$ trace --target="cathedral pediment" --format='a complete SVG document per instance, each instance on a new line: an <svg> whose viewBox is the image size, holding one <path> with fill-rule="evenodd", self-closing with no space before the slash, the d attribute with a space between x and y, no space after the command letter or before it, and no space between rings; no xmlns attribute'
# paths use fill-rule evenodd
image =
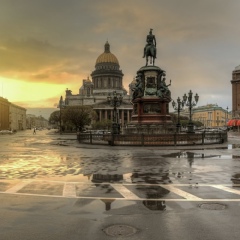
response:
<svg viewBox="0 0 240 240"><path fill-rule="evenodd" d="M107 100L105 101L99 102L95 104L92 105L94 109L95 108L113 108L113 106L111 106ZM132 105L132 104L126 101L122 101L121 105L116 108L120 108L121 109L123 107L131 107Z"/></svg>

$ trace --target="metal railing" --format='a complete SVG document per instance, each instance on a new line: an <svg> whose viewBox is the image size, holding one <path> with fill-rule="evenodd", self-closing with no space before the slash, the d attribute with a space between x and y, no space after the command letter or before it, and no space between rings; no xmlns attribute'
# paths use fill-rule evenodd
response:
<svg viewBox="0 0 240 240"><path fill-rule="evenodd" d="M210 132L188 133L180 133L158 134L118 134L120 135L114 134L102 134L82 133L78 133L77 136L79 143L93 144L110 145L112 146L117 145L124 146L122 145L129 146L171 146L194 145L220 144L227 141L227 134L226 130L221 132Z"/></svg>

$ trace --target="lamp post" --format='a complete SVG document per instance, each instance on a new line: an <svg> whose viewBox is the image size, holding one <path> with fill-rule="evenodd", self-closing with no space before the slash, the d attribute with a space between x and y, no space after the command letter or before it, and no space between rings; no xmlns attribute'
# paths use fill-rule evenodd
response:
<svg viewBox="0 0 240 240"><path fill-rule="evenodd" d="M112 130L112 134L119 134L120 132L120 127L118 122L117 111L117 107L121 105L122 101L122 99L123 99L121 94L117 95L116 91L114 91L112 96L111 97L110 92L107 98L108 101L111 106L113 106L113 115Z"/></svg>
<svg viewBox="0 0 240 240"><path fill-rule="evenodd" d="M181 128L180 119L180 111L183 109L184 105L184 101L181 101L181 100L178 96L177 100L177 104L174 100L172 103L173 109L176 110L177 110L178 116L177 115L177 120L176 129L179 134Z"/></svg>
<svg viewBox="0 0 240 240"><path fill-rule="evenodd" d="M64 100L63 102L63 97L61 96L59 101L59 105L58 106L60 110L60 115L59 119L60 123L60 130L59 131L61 135L62 133L62 126L61 122L62 122L61 110L64 106L65 108Z"/></svg>
<svg viewBox="0 0 240 240"><path fill-rule="evenodd" d="M227 105L227 109L226 107L227 111L227 114L226 123L227 125L228 119L228 109L229 109Z"/></svg>
<svg viewBox="0 0 240 240"><path fill-rule="evenodd" d="M187 125L188 129L187 132L190 133L194 133L194 128L192 120L192 108L197 105L197 103L199 99L199 97L197 93L196 94L194 97L195 101L194 103L193 98L192 94L193 96L193 94L191 90L190 90L187 97L186 93L184 94L183 99L185 105L189 107L189 118L188 127Z"/></svg>

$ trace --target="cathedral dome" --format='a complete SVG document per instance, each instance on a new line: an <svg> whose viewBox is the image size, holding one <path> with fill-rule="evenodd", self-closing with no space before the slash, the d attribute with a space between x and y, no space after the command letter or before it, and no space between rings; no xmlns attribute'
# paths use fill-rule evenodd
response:
<svg viewBox="0 0 240 240"><path fill-rule="evenodd" d="M98 64L107 63L111 63L119 65L119 64L118 60L115 55L110 52L110 45L107 41L104 47L104 53L103 53L98 57L96 61L96 65Z"/></svg>

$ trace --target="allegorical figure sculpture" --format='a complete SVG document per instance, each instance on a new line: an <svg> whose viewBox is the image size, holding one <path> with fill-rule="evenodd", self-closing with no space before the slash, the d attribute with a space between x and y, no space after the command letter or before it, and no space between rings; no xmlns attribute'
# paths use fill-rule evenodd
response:
<svg viewBox="0 0 240 240"><path fill-rule="evenodd" d="M143 58L147 57L146 58L146 67L148 64L148 57L150 57L150 63L153 63L154 66L154 63L156 56L157 51L156 46L156 39L154 35L152 34L152 30L154 29L150 29L150 31L148 35L147 34L146 42L147 42L144 48L144 53Z"/></svg>
<svg viewBox="0 0 240 240"><path fill-rule="evenodd" d="M171 81L170 79L170 83L167 85L165 81L166 80L164 76L160 83L157 91L157 96L163 98L167 98L171 99L171 93L168 87L171 85Z"/></svg>
<svg viewBox="0 0 240 240"><path fill-rule="evenodd" d="M136 83L134 88L132 89L133 93L132 100L137 99L135 98L140 98L144 95L143 90L143 86L141 78L141 74L139 73L136 78Z"/></svg>

